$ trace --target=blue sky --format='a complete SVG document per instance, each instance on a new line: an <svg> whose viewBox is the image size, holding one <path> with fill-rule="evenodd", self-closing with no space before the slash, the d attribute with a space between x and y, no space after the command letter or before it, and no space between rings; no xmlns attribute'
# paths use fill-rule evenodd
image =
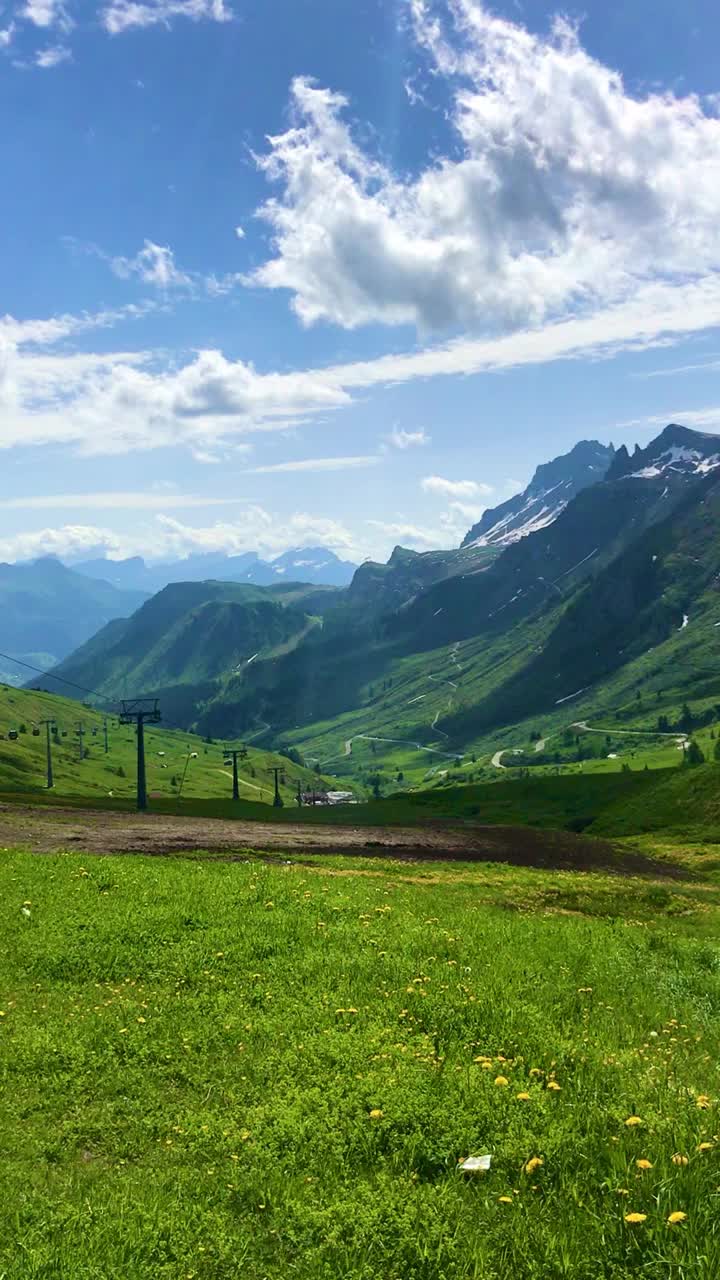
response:
<svg viewBox="0 0 720 1280"><path fill-rule="evenodd" d="M489 9L477 0L122 0L96 5L27 0L0 8L0 114L4 123L0 332L0 558L142 553L155 558L206 550L279 552L292 545L326 543L346 557L386 556L397 541L420 550L457 543L479 514L528 480L534 466L586 437L643 444L670 418L707 430L720 430L720 238L720 82L716 60L720 18L711 0L597 0L562 15L538 0L508 0Z"/></svg>

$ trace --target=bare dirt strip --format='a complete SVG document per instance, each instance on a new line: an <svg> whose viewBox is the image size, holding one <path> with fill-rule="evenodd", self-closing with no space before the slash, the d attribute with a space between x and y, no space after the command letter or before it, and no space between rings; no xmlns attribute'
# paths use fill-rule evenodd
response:
<svg viewBox="0 0 720 1280"><path fill-rule="evenodd" d="M335 827L295 823L266 823L72 809L0 804L0 856L7 848L18 847L43 852L70 850L102 855L137 853L152 856L195 853L212 854L228 859L243 859L249 850L267 854L318 853L384 857L405 860L453 860L467 862L500 862L518 865L575 870L605 869L621 874L682 875L678 868L653 860L609 842L567 832L500 826L473 826L455 827L438 824L408 827Z"/></svg>

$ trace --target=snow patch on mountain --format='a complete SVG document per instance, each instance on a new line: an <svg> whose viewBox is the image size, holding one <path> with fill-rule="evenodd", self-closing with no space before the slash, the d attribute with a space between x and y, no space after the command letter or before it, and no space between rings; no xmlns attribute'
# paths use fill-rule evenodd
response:
<svg viewBox="0 0 720 1280"><path fill-rule="evenodd" d="M480 520L470 531L462 544L464 548L489 546L506 547L554 523L570 501L583 489L604 479L614 457L613 445L605 446L596 441L580 441L570 452L538 467L531 482L522 494L517 495L494 509L484 512Z"/></svg>
<svg viewBox="0 0 720 1280"><path fill-rule="evenodd" d="M685 474L706 474L720 466L720 455L716 453L708 457L696 449L675 445L666 450L656 461L636 471L630 473L628 478L643 479L655 478L664 474L669 470L681 471Z"/></svg>

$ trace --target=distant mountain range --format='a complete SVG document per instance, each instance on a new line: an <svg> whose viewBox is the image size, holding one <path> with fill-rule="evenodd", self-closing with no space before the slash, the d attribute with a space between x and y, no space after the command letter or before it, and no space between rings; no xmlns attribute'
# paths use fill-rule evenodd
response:
<svg viewBox="0 0 720 1280"><path fill-rule="evenodd" d="M133 613L148 597L142 590L121 590L106 582L92 580L66 567L54 557L46 557L27 564L0 564L0 648L4 653L45 668L64 658L112 619ZM0 680L5 683L24 684L29 673L18 665L0 656Z"/></svg>
<svg viewBox="0 0 720 1280"><path fill-rule="evenodd" d="M323 547L306 547L289 550L270 561L263 561L254 551L233 555L213 553L192 555L177 561L149 564L139 556L121 560L102 558L70 564L74 572L95 579L101 579L117 587L154 593L175 582L193 582L213 580L245 583L268 586L283 581L289 581L340 587L349 584L357 566L341 559L333 551Z"/></svg>

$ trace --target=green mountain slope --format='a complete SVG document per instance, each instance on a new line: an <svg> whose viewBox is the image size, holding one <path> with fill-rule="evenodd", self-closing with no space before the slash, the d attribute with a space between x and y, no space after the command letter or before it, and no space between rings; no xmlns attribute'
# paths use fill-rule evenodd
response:
<svg viewBox="0 0 720 1280"><path fill-rule="evenodd" d="M490 566L499 553L496 547L465 547L458 549L425 552L421 553L397 545L385 565L368 560L358 568L346 593L346 602L352 607L368 609L376 615L400 609L411 604L417 596L436 583L468 573L475 573Z"/></svg>
<svg viewBox="0 0 720 1280"><path fill-rule="evenodd" d="M0 795L4 792L46 792L46 731L41 722L52 717L58 728L52 739L55 796L128 799L135 795L136 740L132 726L119 726L117 719L67 698L47 693L0 686ZM205 742L197 736L170 729L162 724L145 728L148 790L152 801L203 798L231 798L232 776L226 765L222 744ZM281 793L286 805L294 804L298 782L303 790L330 789L337 785L332 777L322 776L276 752L259 750L249 745L247 757L239 761L241 799L271 804L274 792L274 766L283 770ZM83 724L82 760L78 727ZM107 724L109 751L105 752L105 725Z"/></svg>
<svg viewBox="0 0 720 1280"><path fill-rule="evenodd" d="M287 584L270 588L228 583L207 582L172 584L145 603L130 619L113 622L51 673L58 686L72 693L72 684L114 700L152 692L163 699L163 712L170 723L190 726L196 721L200 708L222 694L225 683L236 673L259 659L271 659L289 651L321 623L317 616L306 611L322 602L326 593L322 589ZM48 684L48 678L39 678L32 685Z"/></svg>
<svg viewBox="0 0 720 1280"><path fill-rule="evenodd" d="M316 749L318 732L326 721L342 716L342 729L370 731L421 742L451 740L451 751L463 746L477 734L576 692L590 680L574 682L575 668L562 652L562 634L567 634L570 651L577 642L572 614L565 633L564 614L581 589L641 538L645 530L665 521L673 512L701 501L709 477L693 463L686 469L662 470L639 481L627 475L583 489L563 510L554 523L509 546L490 562L434 583L383 615L344 606L325 616L324 629L273 666L260 662L226 687L224 702L213 707L213 732L227 720L237 732L259 721L284 734L300 725L316 727L306 735ZM501 704L506 685L526 666L531 668L532 699L525 707L526 690L521 684L511 710ZM457 661L462 646L465 671L462 682L452 679L442 688L453 652ZM542 665L536 663L537 650L552 636L560 665L547 674L554 660L554 649ZM659 437L658 451L677 450L675 428ZM557 688L547 682L563 671L563 682ZM608 639L598 642L605 658ZM355 583L344 599L352 600Z"/></svg>

